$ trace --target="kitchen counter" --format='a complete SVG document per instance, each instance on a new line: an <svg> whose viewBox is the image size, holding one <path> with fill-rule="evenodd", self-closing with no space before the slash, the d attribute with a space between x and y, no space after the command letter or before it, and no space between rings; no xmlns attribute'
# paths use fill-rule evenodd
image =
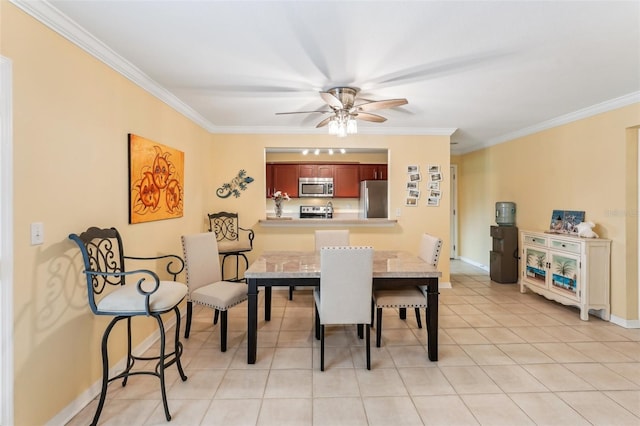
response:
<svg viewBox="0 0 640 426"><path fill-rule="evenodd" d="M304 219L289 217L283 217L279 218L268 216L267 218L259 221L259 225L265 227L336 227L334 226L343 227L357 227L361 226L370 227L391 227L396 225L398 221L394 219L365 219L353 218L313 219L306 218Z"/></svg>

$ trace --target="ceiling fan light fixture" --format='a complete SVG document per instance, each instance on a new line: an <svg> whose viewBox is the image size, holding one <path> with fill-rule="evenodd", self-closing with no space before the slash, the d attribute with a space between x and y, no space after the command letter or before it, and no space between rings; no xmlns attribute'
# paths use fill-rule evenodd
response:
<svg viewBox="0 0 640 426"><path fill-rule="evenodd" d="M339 123L338 131L337 135L339 138L346 137L348 133L346 123L342 122Z"/></svg>
<svg viewBox="0 0 640 426"><path fill-rule="evenodd" d="M347 133L350 134L356 134L357 132L357 123L355 119L356 118L350 117L347 122Z"/></svg>
<svg viewBox="0 0 640 426"><path fill-rule="evenodd" d="M337 135L338 133L339 124L338 121L337 117L332 117L328 124L328 130L330 135Z"/></svg>

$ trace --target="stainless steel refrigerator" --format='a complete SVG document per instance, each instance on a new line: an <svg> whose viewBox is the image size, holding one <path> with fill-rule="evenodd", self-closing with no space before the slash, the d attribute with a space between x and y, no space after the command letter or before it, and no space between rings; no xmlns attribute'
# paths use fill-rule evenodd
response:
<svg viewBox="0 0 640 426"><path fill-rule="evenodd" d="M388 186L387 181L379 180L366 180L360 182L360 190L359 213L360 218L388 218L388 208L387 195Z"/></svg>

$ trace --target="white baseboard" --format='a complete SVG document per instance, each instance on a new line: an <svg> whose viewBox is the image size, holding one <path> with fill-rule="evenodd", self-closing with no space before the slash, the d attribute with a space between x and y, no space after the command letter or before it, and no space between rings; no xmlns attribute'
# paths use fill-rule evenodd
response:
<svg viewBox="0 0 640 426"><path fill-rule="evenodd" d="M479 263L467 258L463 257L459 257L459 260L472 265L486 271L486 272L490 272L489 266Z"/></svg>
<svg viewBox="0 0 640 426"><path fill-rule="evenodd" d="M610 322L611 322L622 327L631 329L640 328L640 320L629 320L612 315L610 317Z"/></svg>
<svg viewBox="0 0 640 426"><path fill-rule="evenodd" d="M56 426L65 425L95 398L100 393L102 385L102 377L87 389L55 416L46 423L47 426ZM135 355L141 355L149 349L153 344L159 340L160 336L159 329L154 332L131 351ZM109 377L113 377L123 371L126 366L126 355L112 367L109 372ZM174 327L176 322L175 317L170 320L165 322L165 334Z"/></svg>

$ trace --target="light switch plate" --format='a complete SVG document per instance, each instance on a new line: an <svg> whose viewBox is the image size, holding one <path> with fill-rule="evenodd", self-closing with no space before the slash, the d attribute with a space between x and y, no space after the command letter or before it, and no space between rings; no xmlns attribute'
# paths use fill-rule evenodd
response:
<svg viewBox="0 0 640 426"><path fill-rule="evenodd" d="M35 223L31 223L31 245L38 245L43 244L44 240L44 226L42 222L33 222Z"/></svg>

